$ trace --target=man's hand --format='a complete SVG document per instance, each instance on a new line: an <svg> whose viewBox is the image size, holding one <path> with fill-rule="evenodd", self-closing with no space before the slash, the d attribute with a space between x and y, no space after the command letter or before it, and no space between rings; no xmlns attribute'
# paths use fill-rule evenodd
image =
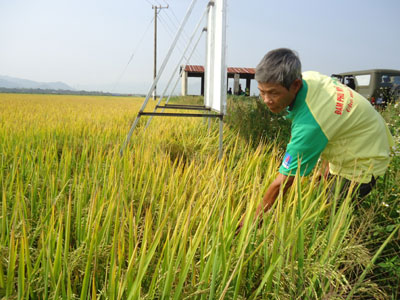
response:
<svg viewBox="0 0 400 300"><path fill-rule="evenodd" d="M268 188L266 194L264 195L262 203L257 207L256 213L255 220L259 222L260 227L262 223L262 217L263 213L269 210L269 209L274 203L276 199L279 194L280 189L283 188L283 193L287 193L286 192L292 184L294 180L294 176L287 176L279 173L277 177L273 182ZM236 227L235 236L239 234L243 225L245 215L243 215L237 228Z"/></svg>
<svg viewBox="0 0 400 300"><path fill-rule="evenodd" d="M272 206L274 203L279 194L281 188L283 188L283 194L287 193L286 192L292 184L294 180L294 176L288 176L281 174L280 173L268 188L266 194L264 195L262 203L258 206L256 213L256 219L262 218L263 213L269 210Z"/></svg>

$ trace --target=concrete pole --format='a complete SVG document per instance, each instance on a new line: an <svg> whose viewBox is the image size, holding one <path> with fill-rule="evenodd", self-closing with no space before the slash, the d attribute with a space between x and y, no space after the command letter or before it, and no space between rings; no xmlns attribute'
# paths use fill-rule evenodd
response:
<svg viewBox="0 0 400 300"><path fill-rule="evenodd" d="M188 78L188 74L187 72L183 70L182 73L182 96L187 96L187 88Z"/></svg>
<svg viewBox="0 0 400 300"><path fill-rule="evenodd" d="M153 72L153 80L155 80L157 76L157 20L158 10L159 10L170 7L168 5L164 7L160 5L158 6L154 6L153 4L152 8L154 9L154 62L153 67L154 65ZM156 100L156 87L154 87L153 94L153 100Z"/></svg>
<svg viewBox="0 0 400 300"><path fill-rule="evenodd" d="M239 93L239 88L240 78L240 74L234 74L234 92L233 90L234 95L238 95Z"/></svg>

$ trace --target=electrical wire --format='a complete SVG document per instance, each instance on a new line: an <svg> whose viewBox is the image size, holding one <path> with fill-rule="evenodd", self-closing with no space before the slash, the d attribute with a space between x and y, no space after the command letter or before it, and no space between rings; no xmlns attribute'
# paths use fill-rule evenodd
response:
<svg viewBox="0 0 400 300"><path fill-rule="evenodd" d="M173 31L174 32L169 25L162 16L159 15L158 18L159 16L159 20L164 26L164 28L168 35L172 38L174 37ZM182 49L178 41L177 46L178 49L181 53L182 51Z"/></svg>
<svg viewBox="0 0 400 300"><path fill-rule="evenodd" d="M172 10L172 8L167 1L163 0L164 4L168 6L168 10L165 10L165 13L167 17L171 22L171 23L173 26L174 30L170 30L172 33L176 31L179 26L180 22L178 18L176 16L174 12L174 15L175 21L172 20L168 13L169 10ZM184 29L182 32L182 37L186 40L184 41L185 43L190 39ZM158 5L162 6L163 4L158 0L154 0L156 1ZM159 15L161 12L160 10ZM147 1L149 0L145 0Z"/></svg>
<svg viewBox="0 0 400 300"><path fill-rule="evenodd" d="M141 45L150 27L154 20L154 15L147 26L141 38L136 46L122 72L118 78L112 90L112 92L114 92L119 83L126 71L129 65L136 54L136 53ZM145 0L147 1L149 0Z"/></svg>
<svg viewBox="0 0 400 300"><path fill-rule="evenodd" d="M172 7L171 8L170 10L174 17L177 22L179 23L179 20L176 15Z"/></svg>
<svg viewBox="0 0 400 300"><path fill-rule="evenodd" d="M164 28L168 34L171 38L174 36L174 30L172 30L168 23L166 23L165 19L161 17L160 16L159 20L164 26ZM183 51L183 50L188 42L185 42L181 40L179 40L176 46L178 51L182 53Z"/></svg>
<svg viewBox="0 0 400 300"><path fill-rule="evenodd" d="M122 78L126 72L129 65L135 56L144 39L144 38L148 31L150 27L150 26L154 21L154 16L149 23L137 45L131 55L127 63L118 78L112 89L112 92L115 92L115 90L119 84ZM169 24L160 14L162 10L159 10L161 11L157 14L159 18L159 19L165 26L167 32L171 37L172 38L174 34L173 34L176 30L172 29L171 28ZM202 60L201 59L200 55L197 50L198 49L195 49L193 55L200 61ZM176 23L173 22L170 16L166 13L165 15L166 15L170 22L173 26L176 29L177 27ZM171 10L176 21L179 23L179 21L172 9L172 7L164 0L164 2L168 5ZM188 39L187 35L186 34L183 29L183 38L185 39L184 43L187 43ZM182 52L182 49L178 42L177 47L180 52ZM153 6L155 4L153 4L148 0L146 0L146 2ZM161 5L160 1L155 1L160 5Z"/></svg>
<svg viewBox="0 0 400 300"><path fill-rule="evenodd" d="M165 25L166 30L167 28L167 32L171 37L173 36L173 32L177 30L171 29L171 28L167 21L160 15L159 14L159 19L163 25ZM197 48L195 54L197 60L201 61L202 59L199 54L197 50ZM188 43L189 39L188 39L184 41L181 40L180 42L186 44ZM179 51L182 52L182 47L181 49L180 44L177 45Z"/></svg>
<svg viewBox="0 0 400 300"><path fill-rule="evenodd" d="M167 20L163 19L162 18L161 13L165 13L164 12L164 10L160 10L158 14L157 14L163 25L168 27L167 29L167 33L172 37L176 31L179 26L180 22L173 11L172 6L170 6L168 2L164 0L162 1L169 7L165 11L166 16L170 22L170 24L169 24ZM186 34L185 29L183 29L182 34L182 40L178 41L178 45L177 46L179 51L181 51L181 47L180 45L182 42L185 46L186 45L189 39L188 35ZM194 55L195 59L199 61L205 60L202 57L199 53L198 49L196 49ZM170 8L172 10L175 21L169 16L169 12ZM157 0L155 0L158 5L162 6L162 5L161 1ZM172 30L170 26L170 25L171 23L172 25ZM149 0L145 1L149 2Z"/></svg>
<svg viewBox="0 0 400 300"><path fill-rule="evenodd" d="M171 13L172 11L174 17L177 23L178 24L179 24L179 20L178 19L174 13L172 7L170 7L170 10L166 11L165 14L166 16L173 25L176 31L176 28L178 28L175 22L175 21L173 21L169 14L171 10ZM196 49L194 55L196 58L197 59L201 60L202 59L200 54L199 53L198 49ZM183 38L185 41L186 44L189 39L189 38L185 31L183 30ZM166 2L165 0L164 2Z"/></svg>

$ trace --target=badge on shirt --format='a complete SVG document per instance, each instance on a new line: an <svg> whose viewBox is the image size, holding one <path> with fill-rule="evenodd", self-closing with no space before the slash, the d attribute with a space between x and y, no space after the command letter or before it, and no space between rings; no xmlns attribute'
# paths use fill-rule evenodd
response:
<svg viewBox="0 0 400 300"><path fill-rule="evenodd" d="M291 161L292 161L292 156L288 153L286 153L282 164L284 168L289 169Z"/></svg>

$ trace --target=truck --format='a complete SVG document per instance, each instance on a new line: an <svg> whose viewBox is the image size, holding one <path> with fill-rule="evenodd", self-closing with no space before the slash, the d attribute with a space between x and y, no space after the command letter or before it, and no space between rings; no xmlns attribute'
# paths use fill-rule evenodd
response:
<svg viewBox="0 0 400 300"><path fill-rule="evenodd" d="M347 72L330 75L342 83L350 87L370 101L372 105L378 108L385 108L390 103L394 103L400 100L400 70L382 69L369 69L371 70L366 70Z"/></svg>

